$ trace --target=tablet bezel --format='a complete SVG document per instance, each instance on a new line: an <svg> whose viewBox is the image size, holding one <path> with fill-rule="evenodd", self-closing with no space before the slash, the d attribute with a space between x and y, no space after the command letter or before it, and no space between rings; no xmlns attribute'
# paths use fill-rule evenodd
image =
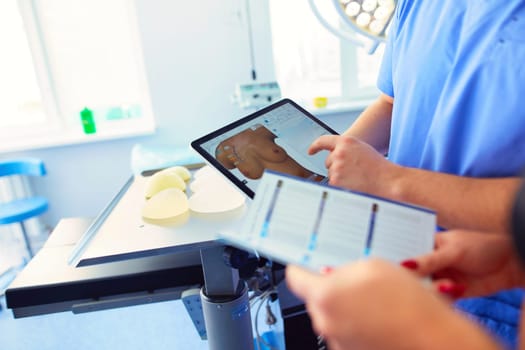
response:
<svg viewBox="0 0 525 350"><path fill-rule="evenodd" d="M279 101L225 126L199 138L191 142L191 147L197 152L212 166L224 175L242 191L252 199L256 193L233 174L204 149L202 145L228 132L245 124L247 124L248 128L251 121L265 114L286 104L290 104L305 116L323 128L329 133L335 135L339 135L336 131L306 110L291 99L286 98Z"/></svg>

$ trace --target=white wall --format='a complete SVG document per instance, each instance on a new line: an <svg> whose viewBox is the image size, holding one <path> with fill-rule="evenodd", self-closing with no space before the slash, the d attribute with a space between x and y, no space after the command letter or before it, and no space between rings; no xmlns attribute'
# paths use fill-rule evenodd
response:
<svg viewBox="0 0 525 350"><path fill-rule="evenodd" d="M138 0L139 25L143 36L146 68L150 84L154 113L159 121L159 139L185 145L188 141L241 116L243 112L230 102L236 83L250 81L250 66L247 27L244 12L244 0L200 1ZM271 61L270 37L267 36L265 48L258 47L258 74L261 81L274 79ZM258 8L252 8L256 14L253 24L258 33L264 33L268 15L266 1L252 1Z"/></svg>
<svg viewBox="0 0 525 350"><path fill-rule="evenodd" d="M34 190L50 199L50 209L42 220L52 227L63 217L89 217L96 216L131 175L130 154L133 145L140 142L186 146L191 140L248 113L231 104L230 98L237 82L247 82L251 79L247 27L244 12L245 0L197 1L167 0L136 0L139 24L153 109L158 127L157 135L149 137L140 137L80 145L44 149L5 155L5 157L18 156L35 156L44 160L49 173L45 178L33 179ZM260 81L274 80L267 6L267 0L251 1L254 35L258 44L255 48L257 73ZM341 131L348 123L344 115L325 117L325 121Z"/></svg>

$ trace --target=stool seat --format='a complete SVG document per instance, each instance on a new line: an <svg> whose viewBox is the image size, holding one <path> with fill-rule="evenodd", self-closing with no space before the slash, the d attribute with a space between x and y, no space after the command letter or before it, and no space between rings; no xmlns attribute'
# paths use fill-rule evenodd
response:
<svg viewBox="0 0 525 350"><path fill-rule="evenodd" d="M0 224L8 224L21 222L33 217L41 214L45 212L48 208L48 200L43 197L33 197L29 198L26 198L14 200L6 203L0 203Z"/></svg>

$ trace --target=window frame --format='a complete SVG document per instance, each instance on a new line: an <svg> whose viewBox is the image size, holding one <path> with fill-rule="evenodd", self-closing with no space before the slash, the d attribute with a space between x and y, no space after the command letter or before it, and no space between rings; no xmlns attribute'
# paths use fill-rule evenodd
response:
<svg viewBox="0 0 525 350"><path fill-rule="evenodd" d="M37 13L37 4L32 0L19 0L19 7L26 33L26 38L29 44L38 85L39 85L42 102L46 116L46 120L49 125L46 127L42 125L41 126L37 132L58 130L62 125L56 91L51 74L51 71L43 40L40 22ZM26 129L29 129L24 126L24 132L30 133Z"/></svg>
<svg viewBox="0 0 525 350"><path fill-rule="evenodd" d="M139 91L142 98L141 102L142 117L128 120L117 121L114 127L109 130L101 130L89 135L79 132L79 128L72 127L68 116L64 114L60 107L59 94L55 86L48 54L43 36L43 30L39 15L42 3L35 0L18 0L18 5L30 51L36 78L40 91L41 101L46 118L43 122L31 125L15 126L0 130L0 137L5 141L0 144L0 154L18 151L79 144L154 134L156 130L156 124L153 114L143 56L135 4L131 2L125 2L126 11L130 19L130 34L133 39L133 49L136 53L135 58L137 65L137 76L140 84Z"/></svg>
<svg viewBox="0 0 525 350"><path fill-rule="evenodd" d="M345 62L347 64L341 64L341 80L342 102L346 102L349 103L362 101L377 97L379 94L379 90L376 85L364 87L359 87L359 81L358 77L359 71L358 52L359 48L354 44L344 41L344 39L340 39L340 56L341 62Z"/></svg>
<svg viewBox="0 0 525 350"><path fill-rule="evenodd" d="M354 111L361 111L380 95L380 91L375 84L370 86L360 87L359 74L359 49L363 50L355 44L340 37L335 37L339 44L340 76L339 88L341 92L340 96L324 96L329 98L329 103L327 107L317 108L309 98L298 98L298 102L312 110L321 114L326 114L335 112ZM269 26L273 26L270 10ZM328 30L319 23L319 24L319 30ZM276 65L275 58L272 64ZM338 25L343 25L339 22ZM279 70L273 69L277 72Z"/></svg>

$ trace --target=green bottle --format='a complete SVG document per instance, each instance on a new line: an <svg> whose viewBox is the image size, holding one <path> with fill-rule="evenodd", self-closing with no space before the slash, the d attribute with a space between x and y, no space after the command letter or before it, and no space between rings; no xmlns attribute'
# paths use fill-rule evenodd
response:
<svg viewBox="0 0 525 350"><path fill-rule="evenodd" d="M82 123L85 134L92 134L96 133L96 129L95 122L92 110L91 110L86 107L80 112L80 114Z"/></svg>

